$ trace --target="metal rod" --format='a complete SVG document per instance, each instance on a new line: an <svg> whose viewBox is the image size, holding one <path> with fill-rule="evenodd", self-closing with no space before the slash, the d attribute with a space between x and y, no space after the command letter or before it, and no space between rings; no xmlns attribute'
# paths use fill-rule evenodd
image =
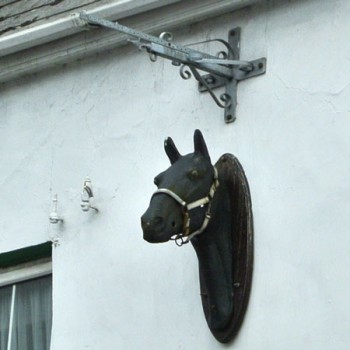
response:
<svg viewBox="0 0 350 350"><path fill-rule="evenodd" d="M238 66L239 68L244 67L250 68L250 70L253 70L254 68L253 64L251 62L247 61L238 60L218 59L212 59L203 58L199 59L195 59L192 61L199 63L216 64L220 64L232 66Z"/></svg>
<svg viewBox="0 0 350 350"><path fill-rule="evenodd" d="M157 44L168 47L173 49L184 53L189 54L196 52L202 55L202 57L209 58L214 58L216 57L199 51L190 49L186 47L180 46L172 43L168 41L155 36L150 35L140 31L122 25L117 22L113 22L90 15L85 12L80 12L80 19L85 21L89 24L93 24L116 30L123 33L134 37L140 39Z"/></svg>
<svg viewBox="0 0 350 350"><path fill-rule="evenodd" d="M176 62L180 62L187 65L189 64L193 65L198 69L229 79L232 78L232 72L231 68L216 64L216 65L197 62L194 59L216 59L216 57L203 52L191 49L190 48L174 44L168 41L122 25L117 22L114 22L92 16L84 12L80 12L80 19L85 21L89 24L96 25L112 29L138 39L138 41L133 41L133 44L137 45L141 48L146 48L148 52L153 53L161 57L169 59Z"/></svg>
<svg viewBox="0 0 350 350"><path fill-rule="evenodd" d="M227 79L231 79L233 75L232 69L231 68L216 64L212 64L202 63L201 61L197 61L192 57L202 55L200 52L195 51L188 54L160 45L155 44L151 43L147 45L149 51L161 57L166 58L175 62L180 62L185 65L192 66L196 68L207 72Z"/></svg>

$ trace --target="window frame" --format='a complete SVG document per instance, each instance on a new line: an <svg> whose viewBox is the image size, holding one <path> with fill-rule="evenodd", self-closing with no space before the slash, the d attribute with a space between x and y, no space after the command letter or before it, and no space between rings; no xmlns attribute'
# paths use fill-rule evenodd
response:
<svg viewBox="0 0 350 350"><path fill-rule="evenodd" d="M9 326L7 344L7 350L9 350L12 339L13 321L16 293L16 288L19 283L32 280L43 277L52 275L52 255L51 246L47 243L45 243L40 245L21 249L16 251L0 254L0 288L11 287L10 313L9 318Z"/></svg>
<svg viewBox="0 0 350 350"><path fill-rule="evenodd" d="M14 268L8 268L0 271L0 288L5 286L12 285L25 281L34 279L48 275L52 274L52 261L47 259L43 261L39 260L39 261L29 263L18 266Z"/></svg>

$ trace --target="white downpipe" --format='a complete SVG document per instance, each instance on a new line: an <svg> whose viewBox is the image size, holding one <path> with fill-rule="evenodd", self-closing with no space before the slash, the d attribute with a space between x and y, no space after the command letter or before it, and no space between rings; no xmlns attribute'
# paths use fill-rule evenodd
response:
<svg viewBox="0 0 350 350"><path fill-rule="evenodd" d="M15 300L16 294L16 285L13 285L12 290L12 294L10 312L9 327L8 342L7 346L7 350L10 350L11 346L12 336L13 323L14 313Z"/></svg>
<svg viewBox="0 0 350 350"><path fill-rule="evenodd" d="M80 20L78 13L71 13L67 17L51 22L40 25L11 34L0 37L0 56L4 56L61 38L67 36L83 31L86 27L86 22ZM102 17L107 19L114 20L130 16L166 5L181 1L179 0L123 0L111 4L105 5L85 12ZM80 12L77 8L74 12Z"/></svg>

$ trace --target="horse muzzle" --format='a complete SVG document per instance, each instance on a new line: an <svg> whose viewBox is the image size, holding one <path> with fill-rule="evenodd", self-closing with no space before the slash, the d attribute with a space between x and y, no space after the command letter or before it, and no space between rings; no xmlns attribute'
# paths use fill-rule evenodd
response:
<svg viewBox="0 0 350 350"><path fill-rule="evenodd" d="M182 227L182 216L176 217L178 216L171 212L163 215L157 211L154 211L149 208L148 209L141 218L141 225L143 232L143 237L147 242L152 243L160 243L169 241L172 236L180 232Z"/></svg>

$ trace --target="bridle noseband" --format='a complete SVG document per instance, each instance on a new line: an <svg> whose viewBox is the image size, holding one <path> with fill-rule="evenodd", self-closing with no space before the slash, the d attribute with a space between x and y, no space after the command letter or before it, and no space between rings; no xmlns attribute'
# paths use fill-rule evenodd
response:
<svg viewBox="0 0 350 350"><path fill-rule="evenodd" d="M211 202L214 196L215 192L219 185L218 172L215 166L213 166L214 172L214 180L210 188L207 196L192 202L188 204L182 198L172 191L165 188L161 188L154 192L153 196L162 193L168 195L174 199L178 203L182 206L183 210L184 219L183 228L183 232L172 237L171 240L174 240L177 245L180 246L187 243L195 236L202 233L208 225L211 218ZM191 233L190 230L190 218L189 211L198 207L201 207L208 204L204 219L202 224L200 228Z"/></svg>

